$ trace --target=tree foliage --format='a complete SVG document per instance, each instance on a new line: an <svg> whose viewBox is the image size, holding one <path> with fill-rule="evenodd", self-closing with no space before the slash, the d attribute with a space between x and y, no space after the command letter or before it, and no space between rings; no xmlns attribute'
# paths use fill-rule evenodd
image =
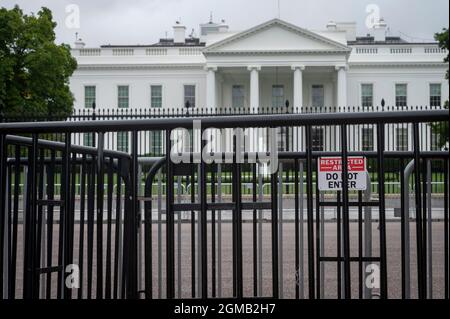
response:
<svg viewBox="0 0 450 319"><path fill-rule="evenodd" d="M69 88L69 78L77 67L76 61L71 55L69 46L64 44L59 45L55 44L55 34L54 30L56 26L50 10L44 7L36 14L27 15L17 6L11 10L0 8L0 116L19 116L23 114L34 114L38 116L59 115L66 116L71 114L74 100L73 96Z"/></svg>

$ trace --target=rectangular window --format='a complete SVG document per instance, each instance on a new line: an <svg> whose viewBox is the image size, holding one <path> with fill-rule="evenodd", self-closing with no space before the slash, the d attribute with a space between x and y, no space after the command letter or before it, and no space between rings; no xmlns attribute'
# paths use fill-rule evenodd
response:
<svg viewBox="0 0 450 319"><path fill-rule="evenodd" d="M85 101L85 108L92 108L94 104L95 102L96 104L96 87L94 86L86 86L84 87Z"/></svg>
<svg viewBox="0 0 450 319"><path fill-rule="evenodd" d="M152 85L151 88L151 107L154 108L161 108L162 106L162 86L160 85Z"/></svg>
<svg viewBox="0 0 450 319"><path fill-rule="evenodd" d="M93 133L84 133L83 136L83 145L86 146L93 146Z"/></svg>
<svg viewBox="0 0 450 319"><path fill-rule="evenodd" d="M233 85L232 88L232 107L235 108L243 108L244 106L244 101L245 97L244 92L244 86L242 85Z"/></svg>
<svg viewBox="0 0 450 319"><path fill-rule="evenodd" d="M128 132L118 132L117 135L117 150L123 152L128 152L129 148L129 136Z"/></svg>
<svg viewBox="0 0 450 319"><path fill-rule="evenodd" d="M319 108L325 107L324 106L324 86L322 85L313 85L312 88L312 107Z"/></svg>
<svg viewBox="0 0 450 319"><path fill-rule="evenodd" d="M150 134L151 156L159 156L163 154L163 153L162 146L163 148L162 141L162 132L160 131L151 131Z"/></svg>
<svg viewBox="0 0 450 319"><path fill-rule="evenodd" d="M284 105L284 86L282 85L273 85L272 88L272 107L274 108L283 107Z"/></svg>
<svg viewBox="0 0 450 319"><path fill-rule="evenodd" d="M373 128L362 128L361 135L362 133L361 142L362 140L361 150L364 151L372 151L374 148L374 137Z"/></svg>
<svg viewBox="0 0 450 319"><path fill-rule="evenodd" d="M315 151L323 151L324 145L324 132L323 128L317 127L312 127L312 150Z"/></svg>
<svg viewBox="0 0 450 319"><path fill-rule="evenodd" d="M436 107L441 106L441 84L430 84L430 106L432 106Z"/></svg>
<svg viewBox="0 0 450 319"><path fill-rule="evenodd" d="M188 107L193 108L196 106L195 85L184 85L184 103L185 107Z"/></svg>
<svg viewBox="0 0 450 319"><path fill-rule="evenodd" d="M361 84L361 104L363 108L368 108L373 107L373 84Z"/></svg>
<svg viewBox="0 0 450 319"><path fill-rule="evenodd" d="M407 105L407 84L397 84L395 85L396 103L396 107L406 107Z"/></svg>
<svg viewBox="0 0 450 319"><path fill-rule="evenodd" d="M118 107L121 108L128 108L129 106L129 86L118 86Z"/></svg>
<svg viewBox="0 0 450 319"><path fill-rule="evenodd" d="M432 151L436 151L441 150L441 146L440 148L441 142L441 137L440 135L435 133L436 132L431 132L431 149Z"/></svg>
<svg viewBox="0 0 450 319"><path fill-rule="evenodd" d="M408 129L406 128L397 128L396 131L396 147L397 151L407 151L408 149Z"/></svg>

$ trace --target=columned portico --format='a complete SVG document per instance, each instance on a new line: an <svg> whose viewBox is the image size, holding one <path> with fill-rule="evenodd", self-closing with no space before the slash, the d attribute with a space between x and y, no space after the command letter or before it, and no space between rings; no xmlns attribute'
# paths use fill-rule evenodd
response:
<svg viewBox="0 0 450 319"><path fill-rule="evenodd" d="M259 100L259 72L262 68L259 66L250 66L247 68L250 72L250 108L257 110L258 109L260 105Z"/></svg>
<svg viewBox="0 0 450 319"><path fill-rule="evenodd" d="M347 71L347 66L345 65L339 65L334 68L337 70L337 105L339 108L343 108L347 106L347 74L346 69Z"/></svg>
<svg viewBox="0 0 450 319"><path fill-rule="evenodd" d="M207 72L206 81L206 107L209 108L214 108L217 106L216 103L216 76L217 67L209 66L208 66L204 68Z"/></svg>
<svg viewBox="0 0 450 319"><path fill-rule="evenodd" d="M306 66L302 65L295 65L290 68L294 71L293 82L293 106L297 108L303 106L303 75L302 73Z"/></svg>

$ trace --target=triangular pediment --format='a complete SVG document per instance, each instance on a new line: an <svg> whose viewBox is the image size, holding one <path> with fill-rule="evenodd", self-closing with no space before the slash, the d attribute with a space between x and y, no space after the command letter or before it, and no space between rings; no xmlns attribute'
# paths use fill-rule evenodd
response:
<svg viewBox="0 0 450 319"><path fill-rule="evenodd" d="M226 53L265 52L350 52L350 48L343 44L310 31L296 26L278 19L274 19L250 29L236 34L230 37L215 43L205 48L204 53L209 54L219 53L226 54Z"/></svg>

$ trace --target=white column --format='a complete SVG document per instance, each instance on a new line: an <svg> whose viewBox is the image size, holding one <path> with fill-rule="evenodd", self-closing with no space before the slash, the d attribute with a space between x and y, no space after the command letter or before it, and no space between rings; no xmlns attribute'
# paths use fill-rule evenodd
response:
<svg viewBox="0 0 450 319"><path fill-rule="evenodd" d="M346 67L345 65L341 65L335 67L337 71L337 107L342 108L346 107L347 105L347 82Z"/></svg>
<svg viewBox="0 0 450 319"><path fill-rule="evenodd" d="M295 65L290 68L294 71L293 88L293 107L296 108L301 108L303 105L303 93L302 82L303 84L302 77L302 72L305 68L305 66L301 65Z"/></svg>
<svg viewBox="0 0 450 319"><path fill-rule="evenodd" d="M206 103L205 107L208 108L216 108L216 87L215 72L217 71L217 67L212 67L208 66L205 68L207 72L206 83Z"/></svg>
<svg viewBox="0 0 450 319"><path fill-rule="evenodd" d="M261 68L260 66L249 66L248 69L250 72L250 108L253 109L257 110L259 107L259 72Z"/></svg>

